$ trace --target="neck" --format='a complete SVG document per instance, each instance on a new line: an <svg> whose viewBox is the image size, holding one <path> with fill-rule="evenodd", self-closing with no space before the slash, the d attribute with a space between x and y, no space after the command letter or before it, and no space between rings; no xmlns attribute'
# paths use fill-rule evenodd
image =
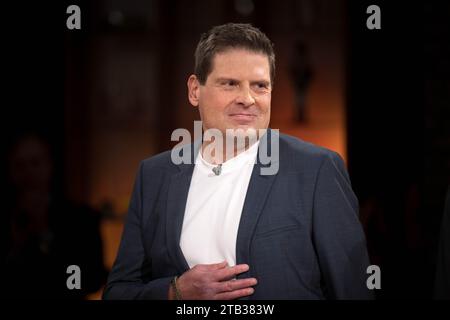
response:
<svg viewBox="0 0 450 320"><path fill-rule="evenodd" d="M244 144L240 145L233 143L232 146L227 148L227 144L224 142L219 145L214 141L203 141L201 150L203 158L208 162L215 165L223 163L235 157L249 149L257 141L249 141L246 139Z"/></svg>

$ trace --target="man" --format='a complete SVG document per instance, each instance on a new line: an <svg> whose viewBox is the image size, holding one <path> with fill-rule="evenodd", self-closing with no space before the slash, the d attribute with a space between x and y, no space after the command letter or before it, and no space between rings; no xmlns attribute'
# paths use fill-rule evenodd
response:
<svg viewBox="0 0 450 320"><path fill-rule="evenodd" d="M285 135L278 136L278 171L274 174L263 174L259 150L264 142L277 135L270 128L258 141L239 147L227 148L222 152L206 152L212 141L204 138L198 152L194 152L195 164L174 164L169 151L141 162L118 255L104 292L104 299L279 299L363 299L372 297L366 286L366 269L369 264L364 235L358 219L358 205L342 160L336 153ZM229 130L248 132L268 128L271 108L271 95L275 72L275 56L271 42L261 31L247 24L227 24L215 27L201 37L195 53L195 74L188 78L188 97L191 104L199 109L204 131L217 130L227 136Z"/></svg>

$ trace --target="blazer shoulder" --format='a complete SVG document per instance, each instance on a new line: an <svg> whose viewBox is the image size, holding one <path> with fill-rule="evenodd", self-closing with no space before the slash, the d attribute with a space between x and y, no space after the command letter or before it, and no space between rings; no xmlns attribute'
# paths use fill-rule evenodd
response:
<svg viewBox="0 0 450 320"><path fill-rule="evenodd" d="M172 162L171 155L171 150L168 150L150 157L145 159L141 161L141 168L144 172L148 172L150 170L174 171L177 171L177 166Z"/></svg>
<svg viewBox="0 0 450 320"><path fill-rule="evenodd" d="M280 134L280 152L287 152L289 158L294 158L298 159L300 157L303 159L313 161L317 161L321 162L326 158L336 161L342 161L341 156L336 152L331 150L324 147L318 146L312 143L304 141L296 137L284 134Z"/></svg>

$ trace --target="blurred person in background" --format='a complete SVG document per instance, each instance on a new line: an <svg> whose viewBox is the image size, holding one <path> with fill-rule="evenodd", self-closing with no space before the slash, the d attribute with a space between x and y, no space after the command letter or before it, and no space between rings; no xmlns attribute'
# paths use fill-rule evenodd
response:
<svg viewBox="0 0 450 320"><path fill-rule="evenodd" d="M444 213L442 219L440 234L440 238L436 271L435 282L435 293L434 295L436 299L443 299L450 300L450 187L448 187L446 196Z"/></svg>
<svg viewBox="0 0 450 320"><path fill-rule="evenodd" d="M54 183L54 165L49 144L45 138L35 133L28 133L17 137L8 152L8 174L10 185L10 196L4 212L5 228L4 240L6 241L2 255L3 274L2 287L4 295L13 298L36 298L40 299L55 298L61 299L68 298L83 299L88 294L98 291L105 282L106 272L103 263L102 243L99 231L99 214L86 206L75 205L63 198L61 188ZM71 275L66 273L69 265L78 265L81 271L81 289L68 290L66 283L67 278Z"/></svg>

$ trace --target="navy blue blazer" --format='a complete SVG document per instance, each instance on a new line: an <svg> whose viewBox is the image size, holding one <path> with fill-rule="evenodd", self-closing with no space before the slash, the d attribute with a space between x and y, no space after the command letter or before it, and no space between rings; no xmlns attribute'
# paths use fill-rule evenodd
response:
<svg viewBox="0 0 450 320"><path fill-rule="evenodd" d="M367 276L366 272L369 262L364 235L358 216L358 202L352 190L349 178L343 162L337 153L305 142L290 136L280 134L279 147L279 169L276 175L261 175L262 164L258 161L254 166L243 209L237 235L236 252L237 264L247 263L251 268L237 278L255 277L258 281L253 295L243 299L370 299L374 296L366 287ZM180 275L189 269L179 244L185 208L194 164L175 165L171 161L170 150L141 162L133 192L118 254L103 294L104 299L167 299L170 280L176 275Z"/></svg>

